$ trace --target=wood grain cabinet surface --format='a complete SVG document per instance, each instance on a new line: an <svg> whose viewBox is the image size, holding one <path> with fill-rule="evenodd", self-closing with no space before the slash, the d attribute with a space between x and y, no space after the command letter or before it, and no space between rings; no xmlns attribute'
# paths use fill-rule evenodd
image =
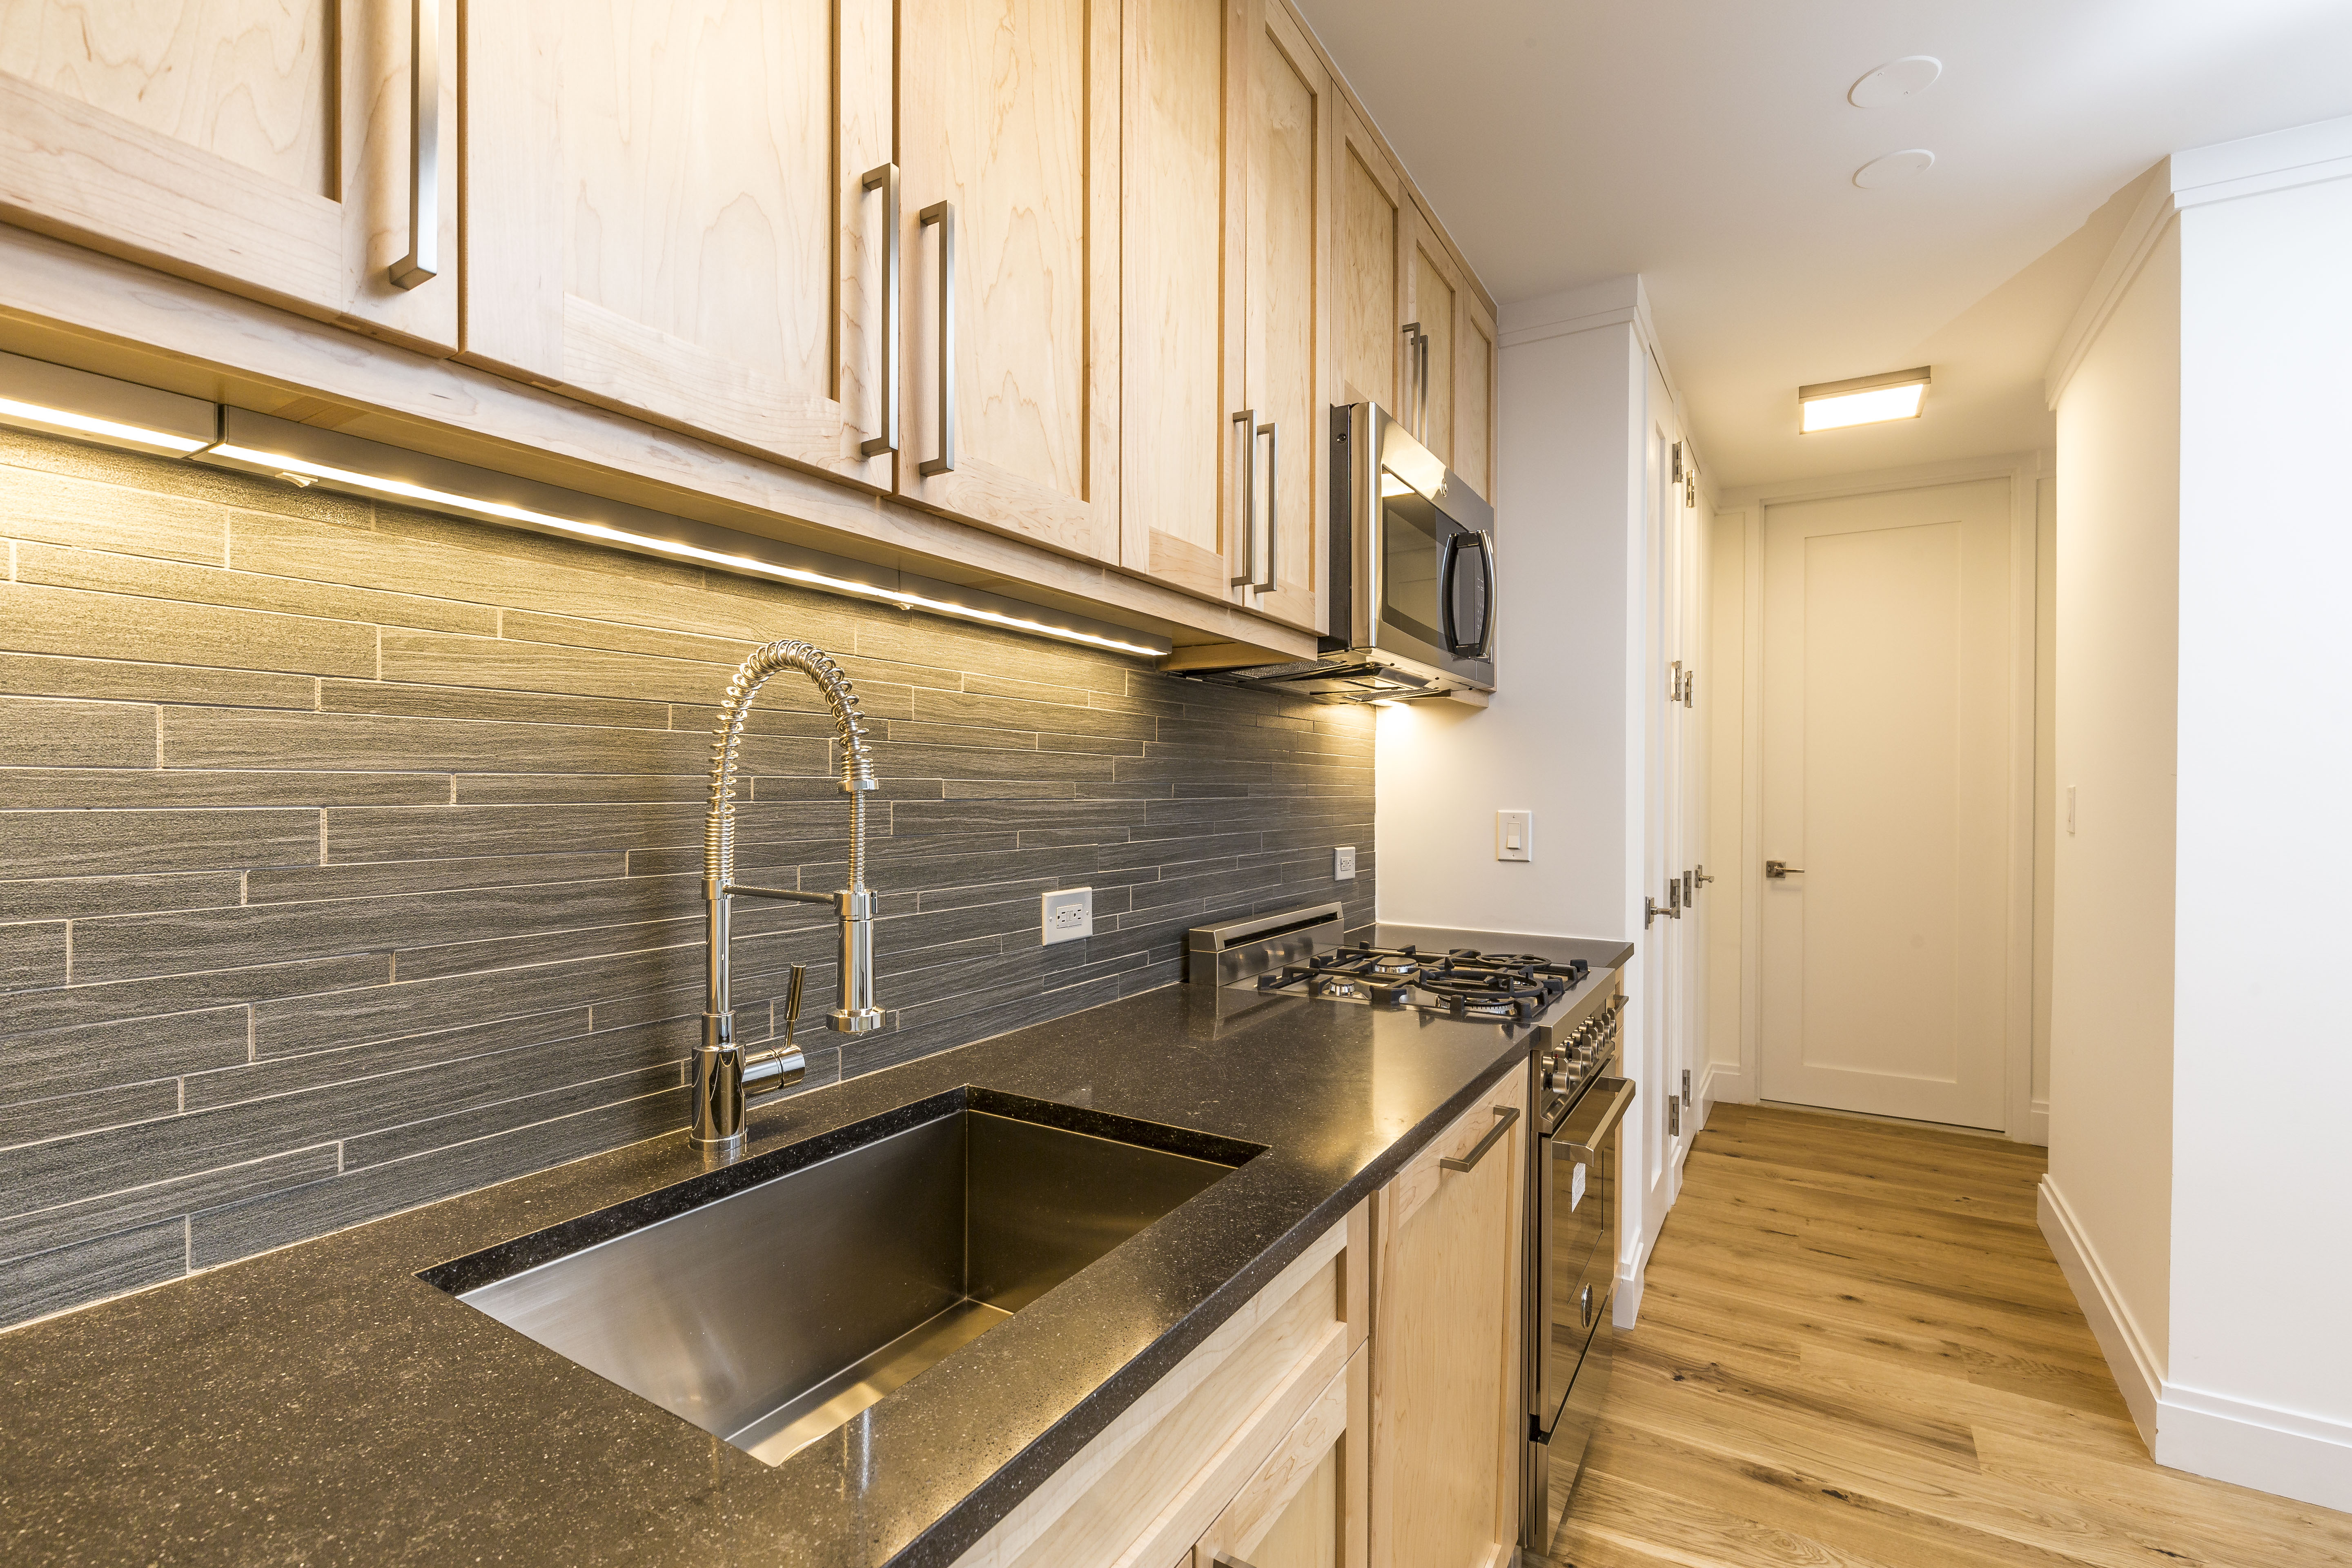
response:
<svg viewBox="0 0 2352 1568"><path fill-rule="evenodd" d="M426 33L437 32L439 171L430 221L440 257L437 276L399 288L390 272L409 253L411 0L284 0L268 5L205 0L0 0L0 219L236 292L437 352L457 347L457 0L427 0Z"/></svg>
<svg viewBox="0 0 2352 1568"><path fill-rule="evenodd" d="M887 456L865 457L863 444L882 430L887 183L867 190L863 176L891 160L892 8L889 0L782 0L751 7L716 0L504 0L467 7L466 357L478 363L666 424L887 489L892 475Z"/></svg>

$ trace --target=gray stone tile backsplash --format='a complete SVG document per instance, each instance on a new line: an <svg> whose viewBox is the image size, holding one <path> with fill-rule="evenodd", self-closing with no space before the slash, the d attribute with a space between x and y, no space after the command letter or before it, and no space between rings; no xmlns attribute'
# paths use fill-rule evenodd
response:
<svg viewBox="0 0 2352 1568"><path fill-rule="evenodd" d="M1178 980L1183 930L1204 920L1341 896L1353 923L1372 917L1372 716L1164 677L1142 661L677 564L154 460L0 432L0 1326L92 1301L684 1126L682 1061L697 1033L701 994L700 828L713 702L752 645L792 635L831 650L858 686L883 783L870 811L883 1033L848 1043L821 1027L834 984L830 921L790 905L739 909L734 976L744 1037L770 1037L791 963L810 965L807 1089ZM845 821L822 702L807 683L779 677L751 720L738 858L747 877L822 889L839 883ZM1091 884L1097 935L1048 950L1037 939L1041 892ZM1332 847L1358 846L1358 880L1332 882Z"/></svg>

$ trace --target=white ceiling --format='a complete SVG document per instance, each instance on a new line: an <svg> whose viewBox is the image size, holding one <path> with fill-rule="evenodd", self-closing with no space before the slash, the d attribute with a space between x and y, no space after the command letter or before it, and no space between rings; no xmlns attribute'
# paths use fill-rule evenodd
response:
<svg viewBox="0 0 2352 1568"><path fill-rule="evenodd" d="M1719 488L2049 447L2053 440L2041 381L2049 354L2131 205L2113 198L2167 153L2352 113L2352 0L1473 0L1448 7L1395 0L1297 1L1483 281L1504 303L1638 271L1703 459ZM1798 437L1796 386L1932 363L1936 383L1919 421ZM1940 58L1942 79L1901 107L1864 111L1845 100L1853 82L1875 66L1914 53ZM1885 153L1924 146L1937 154L1933 170L1895 189L1856 190L1853 171Z"/></svg>

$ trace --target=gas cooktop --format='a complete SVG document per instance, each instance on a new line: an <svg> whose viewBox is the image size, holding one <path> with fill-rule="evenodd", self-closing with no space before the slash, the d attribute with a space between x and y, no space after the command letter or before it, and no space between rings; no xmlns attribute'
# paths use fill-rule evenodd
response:
<svg viewBox="0 0 2352 1568"><path fill-rule="evenodd" d="M1305 995L1468 1018L1526 1022L1531 1020L1585 980L1590 967L1584 960L1556 961L1531 954L1486 952L1467 947L1432 952L1413 945L1393 948L1344 945L1236 983L1265 992L1294 991Z"/></svg>

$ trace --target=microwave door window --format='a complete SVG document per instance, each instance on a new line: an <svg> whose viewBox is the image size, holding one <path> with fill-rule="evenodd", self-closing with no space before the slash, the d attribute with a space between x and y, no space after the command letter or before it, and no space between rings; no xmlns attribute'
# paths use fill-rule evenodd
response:
<svg viewBox="0 0 2352 1568"><path fill-rule="evenodd" d="M1433 506L1416 492L1383 498L1382 556L1383 589L1382 619L1399 630L1431 646L1442 646L1440 585L1444 547L1440 534L1446 530Z"/></svg>

